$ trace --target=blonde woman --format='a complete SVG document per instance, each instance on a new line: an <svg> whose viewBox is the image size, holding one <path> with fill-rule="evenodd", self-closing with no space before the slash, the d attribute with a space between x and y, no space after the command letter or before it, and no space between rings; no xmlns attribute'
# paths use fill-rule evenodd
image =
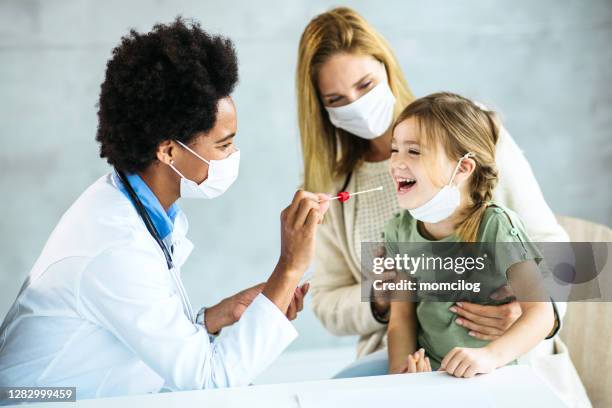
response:
<svg viewBox="0 0 612 408"><path fill-rule="evenodd" d="M330 207L327 218L318 233L315 268L312 284L312 301L314 312L327 330L335 335L359 335L357 356L362 357L385 347L389 305L381 301L369 303L361 301L360 274L360 242L380 241L385 222L399 211L393 181L388 172L388 162L391 155L391 125L402 109L414 99L392 50L384 38L357 13L350 8L339 7L319 15L310 21L300 39L296 79L298 112L304 167L304 188L310 191L356 191L384 185L384 192L358 196L341 204L337 202ZM528 232L534 241L568 241L567 235L555 219L521 150L505 129L501 128L496 150L499 174L499 183L493 194L496 202L516 212L524 221ZM493 340L504 334L521 315L520 305L516 302L498 306L484 306L462 302L462 306L455 305L456 323L465 328L469 335L482 340ZM555 327L544 341L530 354L548 355L565 348L556 336L564 310L558 304L555 313ZM382 373L387 371L386 362L380 366Z"/></svg>

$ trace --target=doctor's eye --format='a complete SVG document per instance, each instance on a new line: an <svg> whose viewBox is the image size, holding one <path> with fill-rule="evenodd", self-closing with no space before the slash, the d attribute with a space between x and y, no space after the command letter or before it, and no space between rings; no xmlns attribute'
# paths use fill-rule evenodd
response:
<svg viewBox="0 0 612 408"><path fill-rule="evenodd" d="M224 144L218 147L222 150L226 150L233 145L233 142L229 142L229 143Z"/></svg>

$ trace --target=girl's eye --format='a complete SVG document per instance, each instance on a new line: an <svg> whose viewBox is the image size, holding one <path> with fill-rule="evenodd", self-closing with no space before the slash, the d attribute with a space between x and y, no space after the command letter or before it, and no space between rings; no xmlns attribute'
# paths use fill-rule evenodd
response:
<svg viewBox="0 0 612 408"><path fill-rule="evenodd" d="M420 152L418 150L414 149L409 149L409 154L416 155L420 155Z"/></svg>

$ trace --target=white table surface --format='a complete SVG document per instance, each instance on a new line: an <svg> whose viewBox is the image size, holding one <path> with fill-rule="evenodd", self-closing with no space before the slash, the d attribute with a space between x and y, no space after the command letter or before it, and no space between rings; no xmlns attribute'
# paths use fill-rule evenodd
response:
<svg viewBox="0 0 612 408"><path fill-rule="evenodd" d="M375 398L376 408L423 406L438 406L446 401L454 407L475 407L484 406L507 407L560 407L564 406L551 389L527 366L512 366L499 369L492 373L468 379L459 379L440 372L328 380L260 385L223 389L178 392L100 399L80 400L75 404L80 408L123 407L136 408L141 407L152 408L173 406L184 407L223 407L309 408L309 402L319 402L318 406L322 408L325 402L334 407L345 402L345 408L372 407ZM64 408L75 405L68 403L45 403L28 405L29 407L52 408Z"/></svg>

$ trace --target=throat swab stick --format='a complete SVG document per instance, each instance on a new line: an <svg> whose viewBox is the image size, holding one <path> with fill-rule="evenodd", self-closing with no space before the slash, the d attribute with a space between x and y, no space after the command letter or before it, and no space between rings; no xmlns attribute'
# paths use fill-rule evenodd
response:
<svg viewBox="0 0 612 408"><path fill-rule="evenodd" d="M344 191L339 192L338 195L329 199L330 201L336 199L338 199L339 202L343 202L348 201L350 197L361 194L377 191L382 191L384 186L380 186L378 187L353 193L351 193Z"/></svg>

